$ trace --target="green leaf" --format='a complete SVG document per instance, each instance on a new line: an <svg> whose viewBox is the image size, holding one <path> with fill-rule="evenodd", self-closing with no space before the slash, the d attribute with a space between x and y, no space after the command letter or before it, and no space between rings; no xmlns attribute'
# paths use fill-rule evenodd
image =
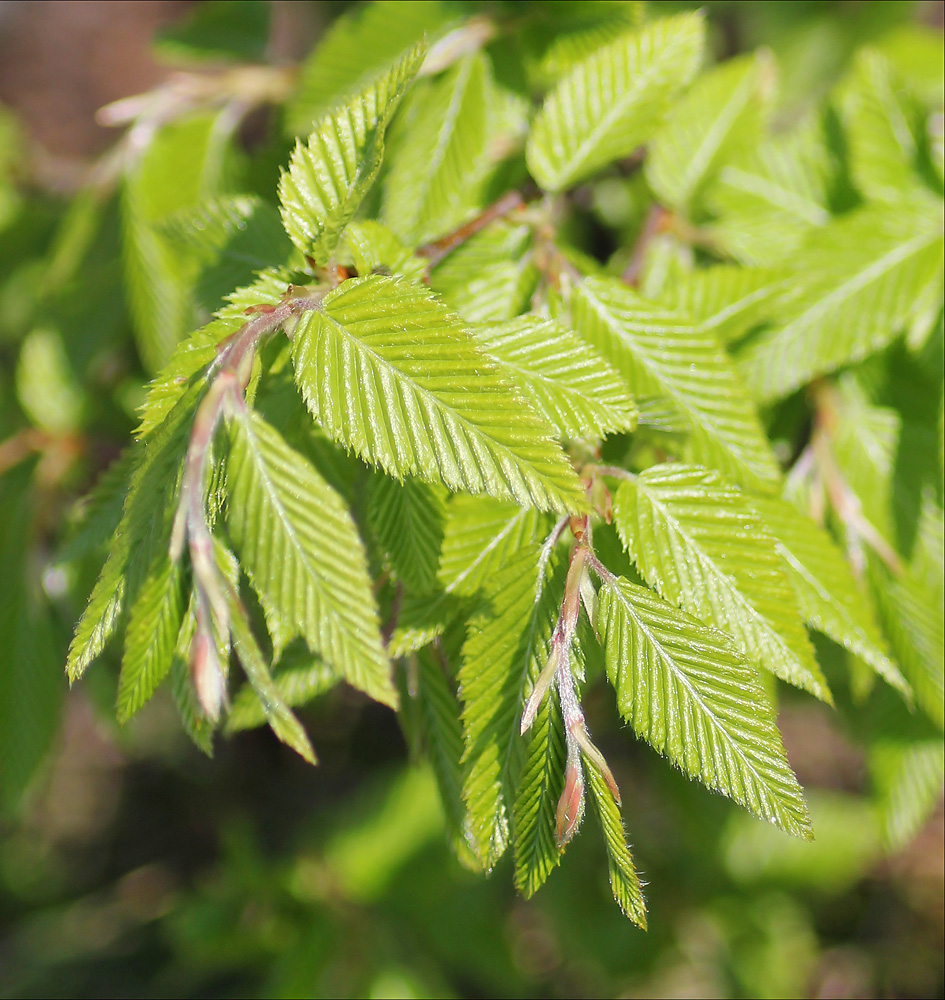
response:
<svg viewBox="0 0 945 1000"><path fill-rule="evenodd" d="M454 229L481 204L481 183L490 167L489 148L493 85L489 63L483 54L475 53L461 60L426 92L415 116L409 122L409 132L400 138L395 157L384 181L383 221L406 242L416 245Z"/></svg>
<svg viewBox="0 0 945 1000"><path fill-rule="evenodd" d="M250 684L255 690L268 722L277 738L297 752L307 762L315 764L317 759L310 741L302 725L282 698L252 632L244 609L240 603L234 590L229 590L230 620L234 648Z"/></svg>
<svg viewBox="0 0 945 1000"><path fill-rule="evenodd" d="M613 279L589 278L574 290L570 301L574 328L615 364L637 398L666 395L690 423L693 456L746 484L771 492L779 480L779 470L757 415L742 386L733 365L715 339L684 316L649 303Z"/></svg>
<svg viewBox="0 0 945 1000"><path fill-rule="evenodd" d="M302 67L297 91L286 107L287 129L294 134L308 134L320 118L346 99L360 92L382 73L406 50L420 43L426 37L432 40L457 19L457 11L450 4L422 0L379 0L347 11L332 24Z"/></svg>
<svg viewBox="0 0 945 1000"><path fill-rule="evenodd" d="M820 122L812 117L789 132L776 136L722 168L714 184L706 193L707 206L720 218L711 226L711 236L720 247L744 264L759 267L774 267L793 253L818 228L830 220L828 202L831 186L832 163Z"/></svg>
<svg viewBox="0 0 945 1000"><path fill-rule="evenodd" d="M641 882L637 874L627 842L619 808L605 779L593 763L585 755L584 759L591 799L601 825L608 857L608 865L611 889L614 897L624 915L644 930L647 926L646 909Z"/></svg>
<svg viewBox="0 0 945 1000"><path fill-rule="evenodd" d="M562 438L583 439L602 437L612 431L633 431L636 426L636 408L624 382L604 359L577 336L550 320L529 316L516 319L502 325L474 329L474 335L485 352L513 373L521 392L533 401L541 414Z"/></svg>
<svg viewBox="0 0 945 1000"><path fill-rule="evenodd" d="M336 686L340 679L339 672L307 651L288 651L274 667L272 673L272 683L283 703L290 708L304 705ZM265 708L255 687L251 684L245 684L237 691L226 720L225 731L230 734L264 725L267 721Z"/></svg>
<svg viewBox="0 0 945 1000"><path fill-rule="evenodd" d="M438 577L446 592L460 596L473 596L502 569L504 563L523 547L536 539L543 519L535 510L488 498L459 494L451 497L447 506Z"/></svg>
<svg viewBox="0 0 945 1000"><path fill-rule="evenodd" d="M607 672L617 694L618 710L639 734L684 771L792 835L812 839L809 815L800 787L789 766L771 708L754 669L744 661L729 637L659 599L654 593L618 577L601 587L598 626L604 638Z"/></svg>
<svg viewBox="0 0 945 1000"><path fill-rule="evenodd" d="M942 788L945 777L945 750L941 738L906 743L883 741L871 748L869 756L870 771L879 794L880 816L885 841L889 849L894 851L903 849L932 815L942 796Z"/></svg>
<svg viewBox="0 0 945 1000"><path fill-rule="evenodd" d="M361 542L346 506L332 487L322 478L306 458L286 445L277 432L252 410L240 409L230 418L230 447L227 463L227 528L270 620L277 623L277 635L302 635L314 651L320 653L351 685L386 705L396 705L396 692L391 681L389 665L380 642L378 618Z"/></svg>
<svg viewBox="0 0 945 1000"><path fill-rule="evenodd" d="M792 288L793 280L780 271L747 268L723 264L676 275L660 298L666 306L695 320L701 328L710 332L724 345L736 341L755 326L777 315L783 298Z"/></svg>
<svg viewBox="0 0 945 1000"><path fill-rule="evenodd" d="M743 495L715 474L699 467L670 464L653 467L631 481L622 483L615 498L614 516L622 541L648 583L687 612L729 633L738 649L750 661L829 702L830 695L802 623L794 590L783 566L777 545Z"/></svg>
<svg viewBox="0 0 945 1000"><path fill-rule="evenodd" d="M232 196L210 200L196 207L175 213L161 225L161 230L171 244L193 255L202 270L196 288L197 299L208 309L216 309L232 290L252 282L256 272L286 263L293 249L275 208L257 196Z"/></svg>
<svg viewBox="0 0 945 1000"><path fill-rule="evenodd" d="M463 799L463 767L461 763L463 745L459 703L442 667L431 650L425 650L418 653L409 666L415 689L412 700L417 710L421 738L426 757L431 761L451 834L451 839L460 861L472 867L477 866L466 833L466 811Z"/></svg>
<svg viewBox="0 0 945 1000"><path fill-rule="evenodd" d="M341 258L346 250L350 252L352 262L358 274L363 276L373 273L389 273L421 281L426 270L426 262L411 252L389 228L374 220L367 219L350 222L344 231Z"/></svg>
<svg viewBox="0 0 945 1000"><path fill-rule="evenodd" d="M889 657L885 642L875 622L865 594L858 585L844 556L828 533L783 499L754 497L751 502L760 515L766 529L773 535L794 587L802 614L809 625L817 629L859 657L888 682L909 697L912 692L899 670Z"/></svg>
<svg viewBox="0 0 945 1000"><path fill-rule="evenodd" d="M673 109L651 145L646 163L646 178L652 190L664 204L686 214L691 214L704 188L711 183L720 168L759 142L764 124L766 98L773 89L775 68L769 55L763 51L726 62L698 78L689 92Z"/></svg>
<svg viewBox="0 0 945 1000"><path fill-rule="evenodd" d="M701 61L705 23L698 13L685 13L644 26L640 31L622 37L592 54L568 73L546 99L535 121L525 149L529 171L542 188L559 192L611 162L629 154L652 137L675 97L692 79Z"/></svg>
<svg viewBox="0 0 945 1000"><path fill-rule="evenodd" d="M184 730L196 746L209 757L213 757L213 741L214 725L204 714L194 689L189 663L191 645L196 627L195 599L192 593L189 606L182 623L170 669L172 693ZM229 635L224 649L218 649L219 662L224 665L228 664L229 648Z"/></svg>
<svg viewBox="0 0 945 1000"><path fill-rule="evenodd" d="M848 150L850 170L854 184L868 199L899 203L907 190L918 185L918 137L922 129L921 109L905 88L888 59L876 50L866 49L857 54L850 77L842 87L839 102Z"/></svg>
<svg viewBox="0 0 945 1000"><path fill-rule="evenodd" d="M124 723L148 701L170 671L187 605L187 575L181 563L172 564L167 552L159 552L150 569L130 610L118 688L117 713L119 722Z"/></svg>
<svg viewBox="0 0 945 1000"><path fill-rule="evenodd" d="M901 202L892 208L864 209L820 229L816 237L796 257L800 286L781 322L741 354L740 365L750 388L759 400L779 399L817 377L864 358L891 343L915 317L940 299L944 258L941 209L930 200L913 205Z"/></svg>
<svg viewBox="0 0 945 1000"><path fill-rule="evenodd" d="M98 656L116 628L126 601L133 602L156 553L168 550L172 520L190 427L200 390L193 386L179 400L158 430L150 437L136 446L133 473L121 520L111 543L109 554L76 629L68 654L66 669L70 682L75 682Z"/></svg>
<svg viewBox="0 0 945 1000"><path fill-rule="evenodd" d="M386 476L377 476L372 479L368 503L368 520L373 533L399 579L409 588L422 593L435 589L443 532L444 510L442 497L433 486L408 478L401 483Z"/></svg>
<svg viewBox="0 0 945 1000"><path fill-rule="evenodd" d="M564 855L556 839L556 807L564 786L566 751L563 725L555 698L550 696L544 699L530 730L523 739L527 741L523 770L516 792L512 820L512 834L515 862L515 885L529 899L544 883Z"/></svg>
<svg viewBox="0 0 945 1000"><path fill-rule="evenodd" d="M124 251L125 276L138 349L146 369L153 372L165 364L177 342L193 327L192 285L196 275L195 261L168 243L159 226L168 216L219 193L225 182L228 166L230 130L216 114L202 114L167 125L160 129L127 176L123 198Z"/></svg>
<svg viewBox="0 0 945 1000"><path fill-rule="evenodd" d="M548 428L477 346L460 321L425 288L385 276L348 280L324 299L321 309L301 318L292 343L296 378L309 409L330 436L395 477L414 475L459 490L490 494L547 509L579 510L584 506L581 485Z"/></svg>
<svg viewBox="0 0 945 1000"><path fill-rule="evenodd" d="M180 399L215 358L219 345L238 330L251 318L244 310L255 305L274 305L279 303L288 285L274 270L262 273L250 286L239 289L228 296L230 302L218 311L215 319L178 344L170 358L157 376L150 384L144 404L140 407L141 423L136 433L139 438L146 438L158 427Z"/></svg>
<svg viewBox="0 0 945 1000"><path fill-rule="evenodd" d="M464 798L468 807L470 832L482 866L490 870L508 846L509 814L514 802L513 780L521 744L519 725L527 685L536 679L547 657L562 591L549 585L548 573L539 578L539 548L534 542L520 549L483 588L484 608L472 619L459 673L460 697L463 703L465 783ZM555 573L559 583L563 574Z"/></svg>
<svg viewBox="0 0 945 1000"><path fill-rule="evenodd" d="M386 128L403 95L423 61L424 47L418 44L361 94L320 121L304 145L298 141L290 158L289 169L281 175L278 189L283 220L287 233L298 248L321 266L330 261L346 224L350 221L378 173L383 155Z"/></svg>
<svg viewBox="0 0 945 1000"><path fill-rule="evenodd" d="M154 44L162 58L189 63L204 59L217 63L221 60L247 62L265 62L270 29L271 5L260 0L212 0L189 10L181 20L159 29Z"/></svg>

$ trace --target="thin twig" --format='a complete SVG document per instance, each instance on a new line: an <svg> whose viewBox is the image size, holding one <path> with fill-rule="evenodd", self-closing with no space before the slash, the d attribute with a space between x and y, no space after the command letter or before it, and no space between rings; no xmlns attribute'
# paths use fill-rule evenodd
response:
<svg viewBox="0 0 945 1000"><path fill-rule="evenodd" d="M669 214L663 207L657 204L652 204L648 211L639 235L632 251L630 259L621 276L621 280L626 284L634 287L638 286L646 253L652 240L665 229L665 225Z"/></svg>

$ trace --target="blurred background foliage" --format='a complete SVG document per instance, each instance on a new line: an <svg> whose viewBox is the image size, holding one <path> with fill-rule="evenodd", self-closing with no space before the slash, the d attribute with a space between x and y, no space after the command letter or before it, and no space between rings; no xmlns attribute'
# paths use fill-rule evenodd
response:
<svg viewBox="0 0 945 1000"><path fill-rule="evenodd" d="M114 722L115 653L68 696L62 669L70 630L99 565L106 513L82 498L129 440L144 386L179 337L253 266L238 245L221 274L175 243L173 219L213 192L271 192L291 142L279 105L291 90L293 70L346 3L160 2L0 3L0 992L5 996L562 996L773 997L941 996L943 992L943 806L909 839L885 822L907 732L909 753L925 753L933 776L941 766L941 734L917 734L906 708L873 696L889 739L863 748L864 714L836 646L819 649L839 699L838 712L785 690L781 720L790 758L809 794L817 842L796 843L684 779L627 736L605 698L587 697L589 721L622 786L637 859L653 884L649 934L636 931L611 904L602 849L593 836L574 842L568 862L531 903L516 897L507 870L485 880L462 869L450 851L430 771L413 763L393 714L344 689L333 691L304 712L324 763L313 772L263 730L220 742L211 761L188 742L166 692L123 729ZM768 46L779 61L784 120L798 117L841 78L854 50L867 43L879 46L917 86L940 87L942 4L907 2L706 3L718 57ZM183 66L238 66L248 61L268 66L238 108L169 84ZM177 179L172 198L149 175L170 169ZM154 87L147 98L95 109ZM102 124L132 124L119 139Z"/></svg>

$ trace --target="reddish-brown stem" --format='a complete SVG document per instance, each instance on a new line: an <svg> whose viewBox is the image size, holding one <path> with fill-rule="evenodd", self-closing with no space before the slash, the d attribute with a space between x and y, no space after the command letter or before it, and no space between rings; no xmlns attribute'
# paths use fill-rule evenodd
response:
<svg viewBox="0 0 945 1000"><path fill-rule="evenodd" d="M652 204L649 209L634 247L629 261L621 276L621 281L635 288L639 283L647 249L655 236L664 230L669 213L661 206L657 204Z"/></svg>
<svg viewBox="0 0 945 1000"><path fill-rule="evenodd" d="M484 229L493 222L505 216L526 203L526 196L519 191L513 190L505 194L481 213L457 229L438 240L420 247L417 251L418 255L427 258L431 269L457 247Z"/></svg>

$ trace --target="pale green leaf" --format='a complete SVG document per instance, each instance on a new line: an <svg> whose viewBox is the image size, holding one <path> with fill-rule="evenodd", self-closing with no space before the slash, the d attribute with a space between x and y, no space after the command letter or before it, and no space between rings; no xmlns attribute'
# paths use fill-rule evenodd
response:
<svg viewBox="0 0 945 1000"><path fill-rule="evenodd" d="M601 587L598 625L604 639L608 675L615 688L619 712L639 734L684 771L792 835L812 839L809 815L800 787L789 766L772 711L754 669L741 656L729 637L661 600L650 591L619 578Z"/></svg>
<svg viewBox="0 0 945 1000"><path fill-rule="evenodd" d="M452 286L443 293L444 300L466 320L472 323L500 322L511 319L528 310L533 296L540 279L540 273L531 255L527 254L514 261L499 260L484 266L469 281Z"/></svg>
<svg viewBox="0 0 945 1000"><path fill-rule="evenodd" d="M457 490L489 494L548 509L581 509L584 505L581 487L562 450L552 439L552 432L477 346L459 319L423 287L380 275L348 281L325 297L321 308L300 320L293 342L296 378L309 409L330 436L397 478L412 474Z"/></svg>
<svg viewBox="0 0 945 1000"><path fill-rule="evenodd" d="M172 564L166 550L158 553L141 587L134 604L130 609L117 696L117 715L119 722L126 722L148 701L170 671L187 603L188 576L180 562Z"/></svg>
<svg viewBox="0 0 945 1000"><path fill-rule="evenodd" d="M571 297L573 328L614 363L636 397L667 396L689 422L694 457L752 486L771 491L779 480L779 470L756 413L732 364L711 333L699 328L684 316L648 302L613 279L590 278L575 289Z"/></svg>
<svg viewBox="0 0 945 1000"><path fill-rule="evenodd" d="M481 183L489 169L490 107L494 89L489 63L483 54L475 53L464 58L430 87L414 117L409 122L409 132L400 138L392 164L384 180L383 221L406 242L416 245L454 229L481 204Z"/></svg>
<svg viewBox="0 0 945 1000"><path fill-rule="evenodd" d="M563 726L555 697L548 696L543 702L528 733L522 739L526 741L525 760L516 793L512 818L512 834L515 862L515 885L529 899L537 891L560 862L563 852L558 846L556 836L556 807L564 786L566 752Z"/></svg>
<svg viewBox="0 0 945 1000"><path fill-rule="evenodd" d="M874 49L866 49L858 53L848 80L842 85L839 104L847 146L852 179L857 189L869 199L898 203L906 190L919 184L917 172L919 151L917 138L922 126L920 109L887 58Z"/></svg>
<svg viewBox="0 0 945 1000"><path fill-rule="evenodd" d="M275 430L252 410L240 409L230 418L230 448L227 460L227 525L234 544L267 613L283 636L299 635L351 684L384 704L396 705L396 692L391 681L389 664L381 646L377 613L360 538L351 516L340 497L303 456L289 447Z"/></svg>
<svg viewBox="0 0 945 1000"><path fill-rule="evenodd" d="M266 719L277 738L298 753L303 759L312 764L316 763L316 754L302 725L282 698L271 675L265 659L254 637L244 609L237 598L235 591L228 591L230 605L229 614L234 648L249 682L254 689L265 714Z"/></svg>
<svg viewBox="0 0 945 1000"><path fill-rule="evenodd" d="M636 407L625 384L609 364L585 342L553 321L531 316L516 319L499 326L479 327L473 331L482 349L512 373L523 393L533 401L541 414L562 438L583 439L602 437L613 431L632 431L636 425Z"/></svg>
<svg viewBox="0 0 945 1000"><path fill-rule="evenodd" d="M381 0L350 9L334 21L302 67L297 91L286 106L287 127L292 134L307 135L321 117L348 98L360 92L391 65L402 53L425 38L432 40L456 21L458 12L449 4L427 0Z"/></svg>
<svg viewBox="0 0 945 1000"><path fill-rule="evenodd" d="M596 51L567 74L547 97L535 121L525 150L531 176L545 189L559 192L605 165L627 155L652 137L675 97L692 79L701 60L705 26L701 14L686 13L645 25L640 31L623 36Z"/></svg>
<svg viewBox="0 0 945 1000"><path fill-rule="evenodd" d="M768 400L782 397L817 377L870 355L890 343L917 314L942 297L943 245L941 209L931 201L912 205L899 203L893 208L864 209L820 229L814 239L794 259L800 286L779 324L744 352L739 362L749 387L758 398Z"/></svg>
<svg viewBox="0 0 945 1000"><path fill-rule="evenodd" d="M646 163L646 179L659 200L678 211L690 215L704 188L710 184L721 167L758 143L764 126L766 99L773 89L775 69L770 56L764 51L727 61L698 78L686 96L675 105L651 145Z"/></svg>
<svg viewBox="0 0 945 1000"><path fill-rule="evenodd" d="M283 223L291 239L302 252L323 266L331 259L345 226L351 219L377 175L383 155L386 128L403 95L420 66L424 53L423 45L417 45L361 94L320 121L304 145L298 142L290 158L288 170L282 174L278 187Z"/></svg>
<svg viewBox="0 0 945 1000"><path fill-rule="evenodd" d="M880 819L886 844L892 850L902 850L934 812L942 796L942 789L945 778L945 746L940 738L909 743L882 742L872 747L869 754L870 770L879 793Z"/></svg>
<svg viewBox="0 0 945 1000"><path fill-rule="evenodd" d="M550 637L557 617L560 590L550 586L548 575L538 578L539 549L537 543L528 544L508 559L503 569L483 586L484 607L472 620L459 674L460 696L463 706L465 782L464 797L468 810L471 836L482 866L490 870L508 846L510 813L514 802L513 780L521 741L519 723L528 685L537 677L549 652Z"/></svg>
<svg viewBox="0 0 945 1000"><path fill-rule="evenodd" d="M659 299L668 307L688 316L714 335L724 345L738 339L758 324L777 316L783 299L792 289L793 281L782 271L746 268L723 264L675 275Z"/></svg>
<svg viewBox="0 0 945 1000"><path fill-rule="evenodd" d="M340 255L342 259L348 250L357 274L363 276L373 273L394 274L421 281L426 270L426 261L414 255L389 228L374 220L354 220L345 228Z"/></svg>
<svg viewBox="0 0 945 1000"><path fill-rule="evenodd" d="M794 587L802 614L809 625L817 629L859 657L891 684L909 696L909 687L896 665L890 660L885 642L875 622L865 594L858 585L844 556L829 534L785 500L768 497L752 499L751 503L758 511L766 528L774 538Z"/></svg>
<svg viewBox="0 0 945 1000"><path fill-rule="evenodd" d="M291 708L304 705L336 686L340 679L339 673L310 653L287 653L272 670L272 681L274 688L285 705ZM228 734L257 727L266 723L266 711L253 684L245 684L237 691L226 719L225 730Z"/></svg>
<svg viewBox="0 0 945 1000"><path fill-rule="evenodd" d="M371 482L367 508L368 522L377 541L399 580L412 590L427 593L435 588L440 554L443 538L444 507L442 497L435 487L409 478L401 483L386 476L376 476Z"/></svg>
<svg viewBox="0 0 945 1000"><path fill-rule="evenodd" d="M608 857L608 866L611 889L614 897L624 915L644 930L647 926L646 908L641 882L635 868L626 837L619 808L606 781L592 761L584 760L591 800L601 825Z"/></svg>
<svg viewBox="0 0 945 1000"><path fill-rule="evenodd" d="M665 598L706 622L730 634L743 656L772 673L828 701L831 697L802 623L794 590L785 570L775 541L742 494L715 474L699 467L670 464L651 468L633 480L622 483L615 498L614 518L624 544L646 580Z"/></svg>
<svg viewBox="0 0 945 1000"><path fill-rule="evenodd" d="M155 555L169 546L171 525L190 427L199 395L197 388L191 388L175 405L159 429L146 440L138 443L133 459L134 469L121 520L112 540L108 557L89 598L88 604L76 627L67 658L66 671L71 683L77 680L102 651L116 628L127 599L133 601Z"/></svg>

